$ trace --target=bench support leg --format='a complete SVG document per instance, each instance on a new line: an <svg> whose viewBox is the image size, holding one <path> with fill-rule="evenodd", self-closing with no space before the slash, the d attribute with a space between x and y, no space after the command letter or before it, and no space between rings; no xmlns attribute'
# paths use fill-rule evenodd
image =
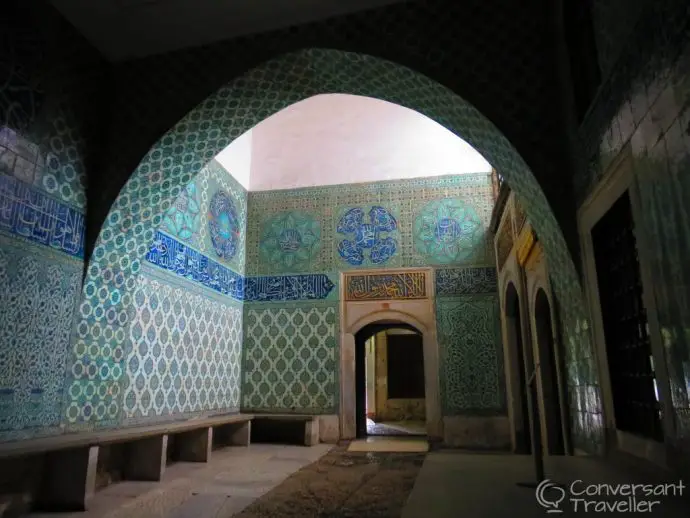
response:
<svg viewBox="0 0 690 518"><path fill-rule="evenodd" d="M160 481L165 470L166 465L168 438L167 434L161 436L145 438L131 443L127 448L127 456L125 468L125 478L129 480L144 481Z"/></svg>
<svg viewBox="0 0 690 518"><path fill-rule="evenodd" d="M213 428L208 427L179 434L176 438L176 444L179 444L178 455L178 460L188 462L209 462L212 450Z"/></svg>
<svg viewBox="0 0 690 518"><path fill-rule="evenodd" d="M95 446L76 449L52 452L46 456L45 473L44 481L37 500L37 505L41 510L52 511L85 511L89 500L95 492L99 447Z"/></svg>
<svg viewBox="0 0 690 518"><path fill-rule="evenodd" d="M237 446L250 446L251 428L251 421L246 421L245 423L241 423L235 428L231 434L230 439L230 445Z"/></svg>
<svg viewBox="0 0 690 518"><path fill-rule="evenodd" d="M305 440L304 442L305 446L312 446L318 444L320 439L319 428L319 422L318 418L305 422Z"/></svg>

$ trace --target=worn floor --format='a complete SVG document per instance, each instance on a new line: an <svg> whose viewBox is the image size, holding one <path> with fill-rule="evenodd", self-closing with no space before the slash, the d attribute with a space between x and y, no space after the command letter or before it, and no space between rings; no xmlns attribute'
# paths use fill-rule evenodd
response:
<svg viewBox="0 0 690 518"><path fill-rule="evenodd" d="M426 423L423 421L402 421L392 422L386 421L376 422L368 417L367 419L367 434L371 436L390 435L426 435Z"/></svg>
<svg viewBox="0 0 690 518"><path fill-rule="evenodd" d="M404 436L372 436L365 439L352 440L346 450L350 452L407 453L425 453L429 451L429 446L427 438L409 435Z"/></svg>
<svg viewBox="0 0 690 518"><path fill-rule="evenodd" d="M574 481L580 481L575 489L592 484L606 484L595 487L596 494L580 497L552 488L542 491L543 505L538 503L534 488L518 487L517 482L533 482L532 457L498 453L478 453L444 450L429 453L349 452L346 445L334 447L323 445L310 447L255 444L247 448L232 448L215 452L210 464L179 463L168 467L163 483L127 482L113 485L98 493L86 513L40 515L32 513L32 518L209 518L276 518L280 517L321 518L454 518L460 515L478 518L504 518L507 514L530 518L557 514L564 517L596 514L617 515L632 505L643 514L668 518L689 518L688 486L679 491L678 481L661 473L642 472L636 463L617 463L590 457L552 457L545 460L547 477L569 490ZM660 489L683 494L645 496L639 487L635 498L602 493L625 490L624 485L647 483L657 494ZM378 439L381 444L399 442L391 449L401 449L403 443L427 444L425 440L401 437Z"/></svg>
<svg viewBox="0 0 690 518"><path fill-rule="evenodd" d="M312 447L254 444L249 447L235 447L214 451L210 463L175 463L167 468L162 482L120 482L99 491L91 501L87 513L31 513L30 518L216 518L232 516L278 485L295 472L317 460L328 452L333 446L323 444Z"/></svg>
<svg viewBox="0 0 690 518"><path fill-rule="evenodd" d="M642 473L638 467L631 463L613 464L609 461L590 457L551 457L546 460L546 476L564 487L565 493L553 488L543 490L543 500L548 509L537 502L535 489L517 486L516 482L534 482L534 470L532 457L523 455L476 453L465 453L454 451L441 451L428 454L402 514L402 518L456 518L461 515L476 518L504 518L511 515L526 518L552 516L564 517L575 516L638 514L668 518L689 518L688 486L682 490L683 496L645 496L641 487L636 488L637 495L633 501L625 493L625 484L648 484L656 493L661 489L671 492L672 487L663 484L678 484L678 480L663 474ZM585 486L590 486L591 496L572 494L569 489L574 482L573 491L578 494ZM632 504L637 506L637 512L625 511ZM605 495L617 490L621 496Z"/></svg>

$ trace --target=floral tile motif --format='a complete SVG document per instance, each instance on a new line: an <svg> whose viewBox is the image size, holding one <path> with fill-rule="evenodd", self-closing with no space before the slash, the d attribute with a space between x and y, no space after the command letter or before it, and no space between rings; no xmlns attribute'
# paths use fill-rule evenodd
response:
<svg viewBox="0 0 690 518"><path fill-rule="evenodd" d="M503 351L499 330L498 298L496 294L472 295L437 299L436 307L437 315L437 328L441 362L441 388L444 415L474 415L501 414L505 412L505 389L503 369Z"/></svg>
<svg viewBox="0 0 690 518"><path fill-rule="evenodd" d="M293 273L298 272L307 272L311 270L313 261L321 246L321 226L319 221L307 212L295 210L280 212L270 217L263 225L262 235L259 244L260 261L269 268L277 272Z"/></svg>
<svg viewBox="0 0 690 518"><path fill-rule="evenodd" d="M322 303L299 303L269 307L248 305L245 309L244 340L243 391L242 408L251 411L265 410L323 414L336 413L338 404L337 372L338 366L338 303Z"/></svg>

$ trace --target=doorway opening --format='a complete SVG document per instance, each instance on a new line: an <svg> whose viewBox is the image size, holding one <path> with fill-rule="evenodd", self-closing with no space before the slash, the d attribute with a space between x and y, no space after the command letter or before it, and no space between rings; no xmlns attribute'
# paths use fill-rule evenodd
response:
<svg viewBox="0 0 690 518"><path fill-rule="evenodd" d="M614 416L617 430L661 443L664 439L659 394L652 352L649 326L643 298L641 274L630 196L626 190L591 230L603 328L613 401Z"/></svg>
<svg viewBox="0 0 690 518"><path fill-rule="evenodd" d="M556 343L554 339L550 304L545 292L540 288L536 294L534 315L536 336L539 354L540 375L542 387L542 397L546 429L547 450L549 455L565 455L565 446L560 397L561 391L558 376L558 356L555 351Z"/></svg>
<svg viewBox="0 0 690 518"><path fill-rule="evenodd" d="M530 430L528 399L527 374L523 341L519 295L513 283L511 281L507 286L505 303L507 324L507 340L509 349L514 351L515 366L513 370L516 374L517 384L517 391L516 398L518 402L515 414L515 453L522 454L530 454L532 450L532 444Z"/></svg>
<svg viewBox="0 0 690 518"><path fill-rule="evenodd" d="M426 436L426 390L425 386L423 337L421 332L410 324L377 322L365 326L355 335L356 419L356 438L379 435L392 436Z"/></svg>

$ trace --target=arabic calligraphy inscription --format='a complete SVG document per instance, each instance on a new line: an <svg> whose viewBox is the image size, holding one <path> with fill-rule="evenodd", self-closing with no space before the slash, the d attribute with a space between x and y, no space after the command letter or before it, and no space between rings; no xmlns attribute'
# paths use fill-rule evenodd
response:
<svg viewBox="0 0 690 518"><path fill-rule="evenodd" d="M346 300L359 300L416 299L426 298L426 276L424 271L408 272L385 274L357 275L346 275Z"/></svg>

